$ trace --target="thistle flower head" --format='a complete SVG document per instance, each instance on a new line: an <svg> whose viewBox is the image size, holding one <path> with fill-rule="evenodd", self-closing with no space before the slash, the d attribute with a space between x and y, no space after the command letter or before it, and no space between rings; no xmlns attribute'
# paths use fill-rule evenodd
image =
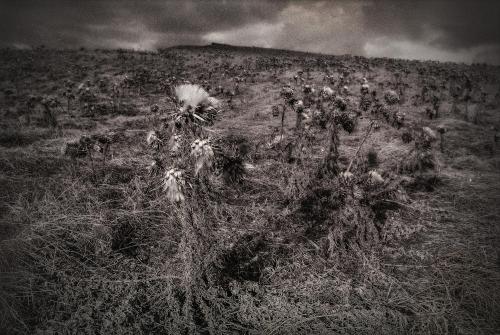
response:
<svg viewBox="0 0 500 335"><path fill-rule="evenodd" d="M196 107L209 98L209 94L201 87L197 85L189 84L185 84L175 87L175 93L177 98L182 104L181 110L185 111L186 109L191 108L194 110Z"/></svg>
<svg viewBox="0 0 500 335"><path fill-rule="evenodd" d="M159 106L156 104L155 104L150 107L150 111L153 113L157 113L159 110Z"/></svg>
<svg viewBox="0 0 500 335"><path fill-rule="evenodd" d="M152 161L147 168L148 171L150 175L154 175L158 174L160 170L162 167L161 161L160 161L156 159Z"/></svg>
<svg viewBox="0 0 500 335"><path fill-rule="evenodd" d="M362 84L361 88L361 92L363 93L367 93L369 92L369 88L370 88L368 84L367 83L363 83L365 84Z"/></svg>
<svg viewBox="0 0 500 335"><path fill-rule="evenodd" d="M345 181L349 181L354 177L353 173L352 173L348 171L345 171L340 174L340 175Z"/></svg>
<svg viewBox="0 0 500 335"><path fill-rule="evenodd" d="M146 140L147 144L151 147L157 147L160 143L161 141L155 131L149 131L147 135Z"/></svg>
<svg viewBox="0 0 500 335"><path fill-rule="evenodd" d="M399 124L403 124L403 123L405 119L405 113L400 111L398 111L395 116L395 121Z"/></svg>
<svg viewBox="0 0 500 335"><path fill-rule="evenodd" d="M389 90L385 93L384 98L388 105L393 105L399 102L399 95L393 90Z"/></svg>
<svg viewBox="0 0 500 335"><path fill-rule="evenodd" d="M436 140L437 138L436 134L431 128L427 127L423 127L422 130L424 136L427 141L432 142Z"/></svg>
<svg viewBox="0 0 500 335"><path fill-rule="evenodd" d="M299 100L295 102L295 105L297 112L302 112L304 109L304 104L302 100Z"/></svg>
<svg viewBox="0 0 500 335"><path fill-rule="evenodd" d="M173 202L183 202L185 198L182 192L182 187L184 186L185 182L183 178L182 171L174 168L173 168L166 171L163 178L163 189L166 193L168 199Z"/></svg>
<svg viewBox="0 0 500 335"><path fill-rule="evenodd" d="M310 109L307 109L307 110L301 113L300 114L301 122L303 125L305 129L309 129L312 121L312 119L310 115L311 112Z"/></svg>
<svg viewBox="0 0 500 335"><path fill-rule="evenodd" d="M313 88L309 85L305 85L303 89L303 93L307 94L311 94L314 93L314 88Z"/></svg>
<svg viewBox="0 0 500 335"><path fill-rule="evenodd" d="M370 178L370 182L374 184L380 184L384 182L384 180L382 176L376 171L374 170L372 170L368 172L369 178Z"/></svg>
<svg viewBox="0 0 500 335"><path fill-rule="evenodd" d="M181 146L182 136L180 135L174 135L172 138L171 146L170 150L174 153L178 152L180 150Z"/></svg>
<svg viewBox="0 0 500 335"><path fill-rule="evenodd" d="M288 99L289 99L293 98L294 94L294 93L293 89L289 86L284 86L281 91L280 94L283 98Z"/></svg>
<svg viewBox="0 0 500 335"><path fill-rule="evenodd" d="M321 91L321 95L326 98L333 96L334 92L330 87L326 86L324 86Z"/></svg>
<svg viewBox="0 0 500 335"><path fill-rule="evenodd" d="M191 155L196 158L195 167L195 175L197 175L202 169L211 167L213 162L214 153L212 148L208 140L204 140L196 139L191 145Z"/></svg>

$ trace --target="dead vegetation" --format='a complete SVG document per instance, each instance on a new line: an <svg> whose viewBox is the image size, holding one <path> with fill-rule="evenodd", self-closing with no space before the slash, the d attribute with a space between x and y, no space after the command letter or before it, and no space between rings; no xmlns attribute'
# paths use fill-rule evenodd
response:
<svg viewBox="0 0 500 335"><path fill-rule="evenodd" d="M0 133L0 234L0 328L4 333L175 334L498 334L500 297L498 206L500 192L496 130L487 126L500 126L493 92L499 88L499 68L450 64L265 52L217 46L201 48L175 48L152 53L122 51L1 51L3 129ZM472 98L480 87L487 92L488 105ZM481 108L480 118L465 120L471 107ZM34 96L50 96L55 97L40 106ZM13 77L18 63L31 70ZM474 80L470 88L461 76L465 73ZM54 78L48 83L40 77Z"/></svg>

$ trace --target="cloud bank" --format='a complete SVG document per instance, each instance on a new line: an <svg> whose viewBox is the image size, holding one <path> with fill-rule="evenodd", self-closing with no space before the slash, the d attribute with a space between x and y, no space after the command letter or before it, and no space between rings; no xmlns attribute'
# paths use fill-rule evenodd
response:
<svg viewBox="0 0 500 335"><path fill-rule="evenodd" d="M367 56L418 59L430 59L443 61L500 63L500 2L492 0L474 1L463 0L401 1L397 0L325 1L288 0L256 1L206 0L202 1L156 0L131 1L127 0L91 0L81 1L59 0L13 0L0 3L0 46L19 47L43 45L59 48L76 48L82 46L92 48L128 48L146 50L182 44L198 45L213 42L279 48L333 54L351 54Z"/></svg>

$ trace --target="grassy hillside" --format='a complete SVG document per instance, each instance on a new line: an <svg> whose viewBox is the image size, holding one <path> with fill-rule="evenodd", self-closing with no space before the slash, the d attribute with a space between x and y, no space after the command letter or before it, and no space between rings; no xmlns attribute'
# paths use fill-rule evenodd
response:
<svg viewBox="0 0 500 335"><path fill-rule="evenodd" d="M204 47L177 47L153 53L118 50L0 50L0 283L1 329L7 334L440 334L497 334L500 330L500 206L500 109L500 68L491 66L321 55L276 50L215 45ZM199 112L203 121L181 119L174 88L188 82L202 86L221 104ZM196 175L190 145L195 138L209 139L214 153L213 166ZM183 202L172 202L164 190L165 172L174 167L184 172ZM147 143L148 132L154 131L159 141ZM179 136L180 151L173 150L175 134Z"/></svg>

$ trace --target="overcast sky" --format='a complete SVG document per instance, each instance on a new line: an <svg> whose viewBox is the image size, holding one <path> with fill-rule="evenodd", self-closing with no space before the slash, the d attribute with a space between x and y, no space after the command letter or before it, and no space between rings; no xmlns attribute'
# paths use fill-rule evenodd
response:
<svg viewBox="0 0 500 335"><path fill-rule="evenodd" d="M205 44L216 42L241 45L271 47L334 54L351 54L367 56L441 60L446 61L500 63L500 0L412 0L321 1L273 0L266 1L206 0L193 1L169 0L139 0L135 1L119 0L0 0L0 45L20 48L44 44L49 47L129 48L147 50L181 44Z"/></svg>

